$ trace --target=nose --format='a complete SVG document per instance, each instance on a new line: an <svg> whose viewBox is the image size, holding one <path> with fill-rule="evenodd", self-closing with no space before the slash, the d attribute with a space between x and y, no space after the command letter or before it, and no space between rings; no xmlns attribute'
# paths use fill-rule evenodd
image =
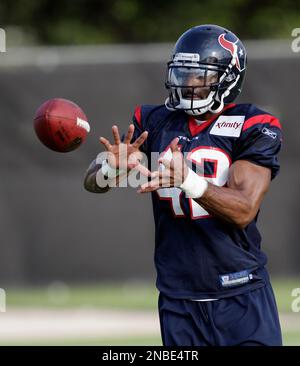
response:
<svg viewBox="0 0 300 366"><path fill-rule="evenodd" d="M187 79L186 84L187 86L192 87L199 86L203 86L204 84L204 79L199 77L195 77L194 75L190 75Z"/></svg>

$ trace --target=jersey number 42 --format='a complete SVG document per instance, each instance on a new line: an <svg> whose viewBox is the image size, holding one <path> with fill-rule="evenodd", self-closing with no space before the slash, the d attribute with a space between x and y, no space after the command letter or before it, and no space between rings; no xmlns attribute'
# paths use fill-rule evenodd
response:
<svg viewBox="0 0 300 366"><path fill-rule="evenodd" d="M189 160L199 168L200 174L198 175L205 177L206 180L211 183L218 186L224 186L227 182L231 160L229 155L224 151L218 148L209 146L199 146L188 153L187 158ZM191 198L185 198L184 193L182 190L176 187L170 188L162 188L157 191L158 195L161 200L167 200L170 202L171 208L175 217L186 217L182 207L182 200L188 199L190 210L191 219L197 219L210 217L209 213L200 205ZM170 148L165 151L164 156L165 159L171 160L172 154ZM213 167L208 174L205 171L205 164L208 163Z"/></svg>

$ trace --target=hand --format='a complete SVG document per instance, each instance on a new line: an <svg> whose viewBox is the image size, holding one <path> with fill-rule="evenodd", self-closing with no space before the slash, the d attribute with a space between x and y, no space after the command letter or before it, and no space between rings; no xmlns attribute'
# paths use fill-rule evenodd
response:
<svg viewBox="0 0 300 366"><path fill-rule="evenodd" d="M138 193L144 193L151 192L157 190L161 188L174 187L179 187L183 183L186 178L188 174L188 167L180 150L178 144L179 139L175 138L171 143L170 146L172 153L172 158L170 161L163 158L159 159L159 163L163 164L163 170L159 171L155 171L150 174L151 178L151 181L144 184L139 188Z"/></svg>
<svg viewBox="0 0 300 366"><path fill-rule="evenodd" d="M119 131L116 125L112 126L112 131L114 140L114 144L112 145L109 140L103 137L100 137L100 142L104 145L106 150L108 151L108 155L107 159L110 166L116 169L120 169L129 170L134 168L138 168L143 174L148 174L148 170L144 171L143 167L140 163L142 158L142 154L139 149L144 142L147 138L149 132L145 131L131 144L130 142L133 136L134 130L134 125L130 123L124 142L121 142Z"/></svg>

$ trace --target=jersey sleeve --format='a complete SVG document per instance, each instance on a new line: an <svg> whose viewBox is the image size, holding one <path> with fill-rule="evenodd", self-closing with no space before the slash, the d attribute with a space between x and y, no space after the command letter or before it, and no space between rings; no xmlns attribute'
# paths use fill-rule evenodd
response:
<svg viewBox="0 0 300 366"><path fill-rule="evenodd" d="M135 109L132 119L132 121L135 127L134 133L132 141L135 141L145 130L144 125L143 127L142 112L142 108L141 106L137 106ZM146 153L147 149L147 145L146 141L141 145L140 150L145 153Z"/></svg>
<svg viewBox="0 0 300 366"><path fill-rule="evenodd" d="M134 129L134 133L131 142L133 142L145 131L142 120L142 108L141 106L137 106L134 111L134 113L132 117L132 122L130 123L133 123L135 128ZM148 152L147 151L147 140L141 145L140 150L144 153ZM123 134L121 140L123 141L125 137L125 134Z"/></svg>
<svg viewBox="0 0 300 366"><path fill-rule="evenodd" d="M239 160L247 160L255 164L266 167L271 168L271 179L274 179L279 172L280 167L279 163L278 156L282 143L282 130L281 125L277 118L271 115L265 114L252 117L246 120L244 123L241 136L234 154L234 161Z"/></svg>

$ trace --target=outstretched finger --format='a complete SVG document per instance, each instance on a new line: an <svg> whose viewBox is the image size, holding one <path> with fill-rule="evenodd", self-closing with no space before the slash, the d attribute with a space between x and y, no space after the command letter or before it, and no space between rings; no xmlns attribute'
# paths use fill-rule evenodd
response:
<svg viewBox="0 0 300 366"><path fill-rule="evenodd" d="M125 144L129 144L133 136L134 130L134 125L132 124L130 124L125 138L124 141Z"/></svg>
<svg viewBox="0 0 300 366"><path fill-rule="evenodd" d="M121 141L119 131L117 126L115 125L113 126L112 127L112 131L114 139L115 144L118 145L119 145Z"/></svg>
<svg viewBox="0 0 300 366"><path fill-rule="evenodd" d="M144 131L135 141L132 145L134 148L139 148L144 142L147 138L148 134L148 131Z"/></svg>
<svg viewBox="0 0 300 366"><path fill-rule="evenodd" d="M170 145L170 148L172 152L173 153L177 151L180 151L179 148L178 144L179 140L178 136L177 138L173 139Z"/></svg>
<svg viewBox="0 0 300 366"><path fill-rule="evenodd" d="M112 146L109 141L110 140L105 139L107 138L101 137L100 137L99 141L104 145L107 151L111 151L110 150Z"/></svg>
<svg viewBox="0 0 300 366"><path fill-rule="evenodd" d="M159 163L163 164L165 168L170 169L171 169L171 165L172 161L170 160L165 159L161 158L163 159L159 159Z"/></svg>
<svg viewBox="0 0 300 366"><path fill-rule="evenodd" d="M150 177L151 175L151 171L146 167L140 163L137 164L131 167L129 163L128 166L128 167L132 169L137 170L143 175L147 177Z"/></svg>

